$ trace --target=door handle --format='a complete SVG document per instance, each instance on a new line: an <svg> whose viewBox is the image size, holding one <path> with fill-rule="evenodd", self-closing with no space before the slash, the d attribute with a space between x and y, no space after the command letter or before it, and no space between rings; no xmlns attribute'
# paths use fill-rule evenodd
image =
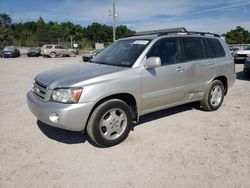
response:
<svg viewBox="0 0 250 188"><path fill-rule="evenodd" d="M180 67L178 67L177 66L176 71L181 72L183 72L184 68Z"/></svg>

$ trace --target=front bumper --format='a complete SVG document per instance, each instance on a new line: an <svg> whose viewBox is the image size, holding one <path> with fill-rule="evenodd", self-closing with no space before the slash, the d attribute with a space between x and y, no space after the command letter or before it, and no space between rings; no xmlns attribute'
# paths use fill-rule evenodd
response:
<svg viewBox="0 0 250 188"><path fill-rule="evenodd" d="M83 56L82 59L84 62L87 62L91 60L91 57Z"/></svg>
<svg viewBox="0 0 250 188"><path fill-rule="evenodd" d="M49 52L47 51L42 51L41 54L42 56L49 55Z"/></svg>
<svg viewBox="0 0 250 188"><path fill-rule="evenodd" d="M228 88L232 87L236 80L236 74L232 74L232 75L228 77Z"/></svg>
<svg viewBox="0 0 250 188"><path fill-rule="evenodd" d="M13 57L17 57L19 55L15 54L11 53L12 54L3 54L2 56L5 58Z"/></svg>
<svg viewBox="0 0 250 188"><path fill-rule="evenodd" d="M26 56L31 57L36 57L40 56L40 53L33 53L31 52L26 54L28 55Z"/></svg>
<svg viewBox="0 0 250 188"><path fill-rule="evenodd" d="M27 93L27 103L30 110L39 120L51 126L73 131L82 131L84 130L90 113L94 105L94 102L83 103L71 104L65 104L53 102L43 102L38 99L34 95L32 91L31 91ZM49 117L51 113L56 113L59 117L58 122L52 122Z"/></svg>
<svg viewBox="0 0 250 188"><path fill-rule="evenodd" d="M244 63L247 58L247 56L235 56L234 59L235 63Z"/></svg>

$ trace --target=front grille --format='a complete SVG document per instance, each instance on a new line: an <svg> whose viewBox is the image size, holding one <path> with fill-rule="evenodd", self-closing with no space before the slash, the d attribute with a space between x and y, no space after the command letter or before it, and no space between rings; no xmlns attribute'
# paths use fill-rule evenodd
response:
<svg viewBox="0 0 250 188"><path fill-rule="evenodd" d="M238 57L247 57L249 55L245 54L237 54Z"/></svg>
<svg viewBox="0 0 250 188"><path fill-rule="evenodd" d="M45 98L46 93L47 89L47 85L46 87L45 85L40 83L36 81L34 81L32 89L33 92L39 99L44 100Z"/></svg>

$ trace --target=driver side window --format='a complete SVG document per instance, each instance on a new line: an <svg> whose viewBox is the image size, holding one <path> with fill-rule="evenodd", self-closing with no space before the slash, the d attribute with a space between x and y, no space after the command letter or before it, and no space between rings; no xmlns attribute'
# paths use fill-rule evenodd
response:
<svg viewBox="0 0 250 188"><path fill-rule="evenodd" d="M175 38L166 38L168 39L163 39L156 42L151 49L147 55L147 58L152 57L160 57L162 66L172 64L178 63L180 58L179 57L179 53L177 39Z"/></svg>

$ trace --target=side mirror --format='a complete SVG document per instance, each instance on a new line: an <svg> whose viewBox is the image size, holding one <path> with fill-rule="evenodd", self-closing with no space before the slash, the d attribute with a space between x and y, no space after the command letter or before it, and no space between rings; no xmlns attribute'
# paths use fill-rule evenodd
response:
<svg viewBox="0 0 250 188"><path fill-rule="evenodd" d="M146 61L144 65L145 69L149 69L159 67L161 66L161 61L160 57L151 57L147 59L146 60Z"/></svg>

